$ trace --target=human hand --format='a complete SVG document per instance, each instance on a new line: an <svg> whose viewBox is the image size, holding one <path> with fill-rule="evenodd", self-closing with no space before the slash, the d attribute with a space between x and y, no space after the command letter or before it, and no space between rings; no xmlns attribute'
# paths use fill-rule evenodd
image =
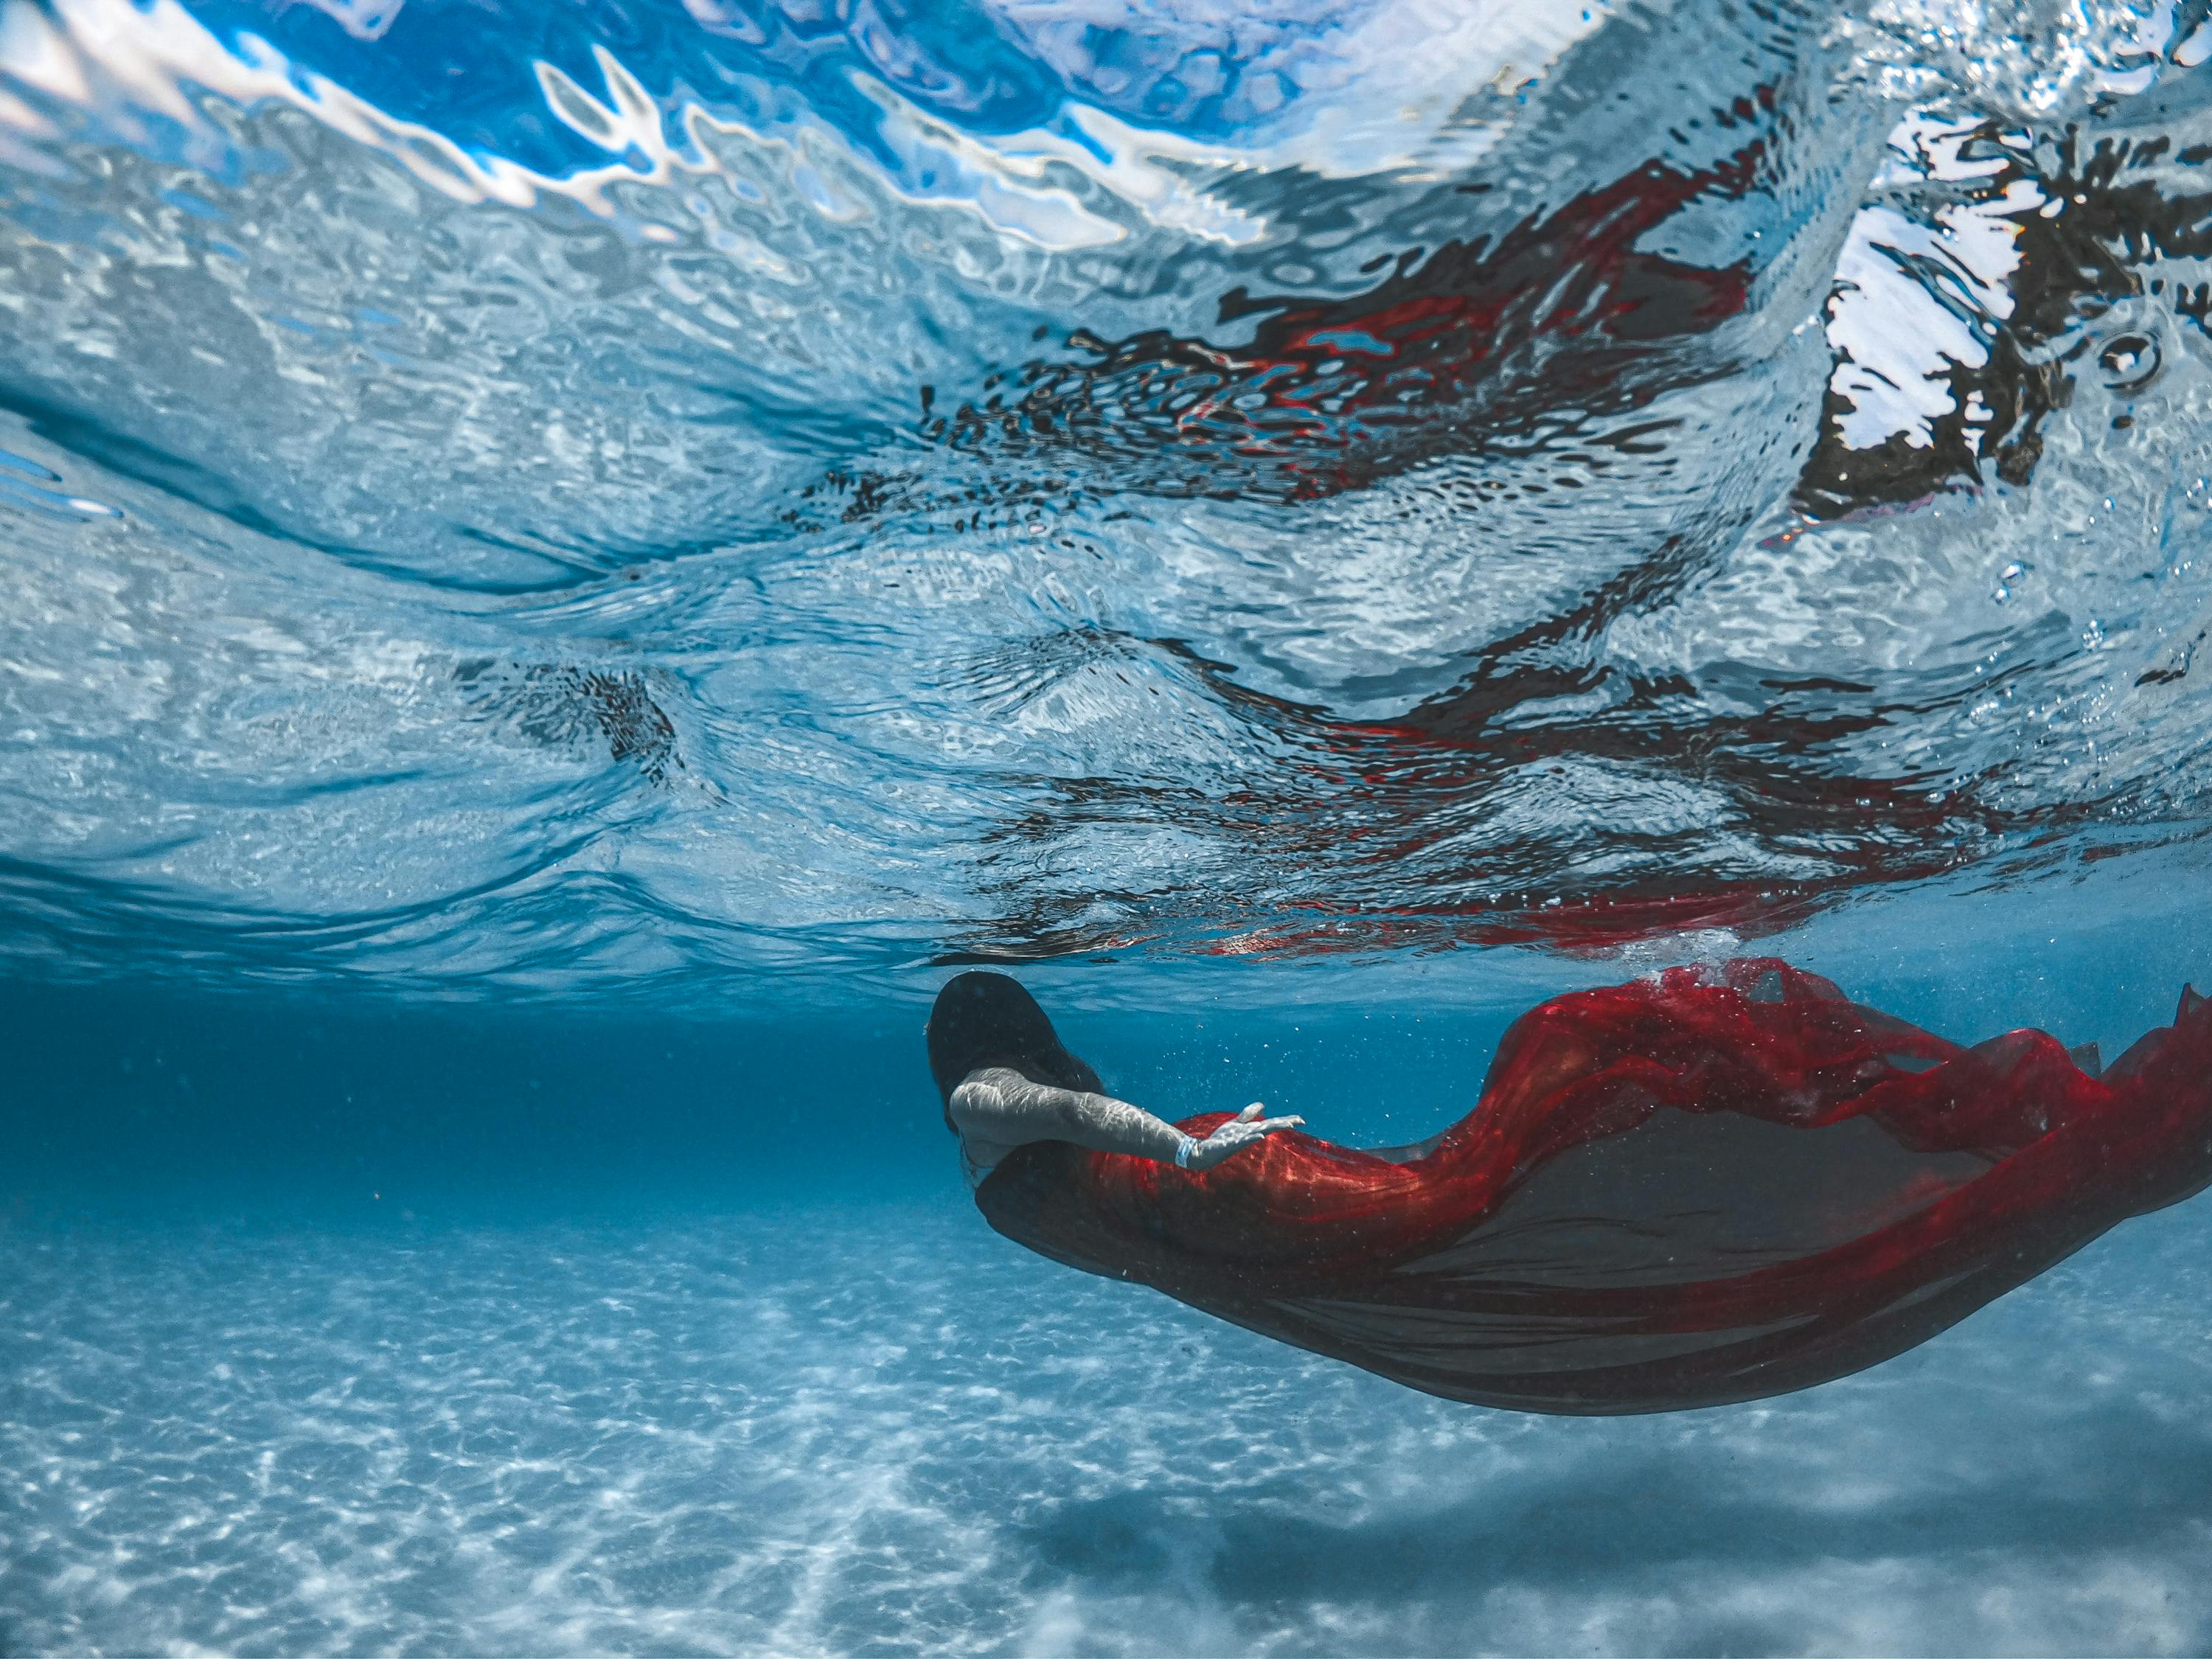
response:
<svg viewBox="0 0 2212 1659"><path fill-rule="evenodd" d="M1302 1126L1305 1120L1300 1115L1270 1119L1263 1117L1264 1106L1255 1102L1230 1121L1218 1127L1211 1134L1197 1141L1189 1156L1188 1167L1195 1171L1209 1169L1274 1133Z"/></svg>

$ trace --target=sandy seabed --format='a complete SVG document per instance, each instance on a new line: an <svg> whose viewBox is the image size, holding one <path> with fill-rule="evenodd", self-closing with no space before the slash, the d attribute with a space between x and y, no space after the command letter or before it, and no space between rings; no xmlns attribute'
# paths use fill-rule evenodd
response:
<svg viewBox="0 0 2212 1659"><path fill-rule="evenodd" d="M1223 1326L1154 1296L1024 1258L959 1208L913 1205L383 1231L75 1221L0 1231L0 1654L1039 1653L2204 1653L2212 1632L2212 1202L2141 1220L1912 1355L1862 1376L1776 1402L1653 1419L1554 1420L1436 1401Z"/></svg>

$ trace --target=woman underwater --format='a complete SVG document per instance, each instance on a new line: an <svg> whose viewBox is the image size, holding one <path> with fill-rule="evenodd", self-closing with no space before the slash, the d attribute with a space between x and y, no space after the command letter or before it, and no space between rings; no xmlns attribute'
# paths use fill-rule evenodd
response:
<svg viewBox="0 0 2212 1659"><path fill-rule="evenodd" d="M2124 1220L2189 1197L2212 1182L2212 1003L2185 989L2177 1017L2100 1073L2039 1031L2020 1030L1965 1048L1846 999L1832 983L1772 959L1745 959L1558 997L1522 1015L1505 1034L1474 1111L1431 1140L1410 1147L1358 1151L1297 1132L1302 1119L1210 1114L1174 1126L1106 1095L1096 1073L1062 1047L1041 1007L1010 977L964 972L941 990L927 1028L931 1066L991 1226L1041 1255L1097 1274L1140 1282L1228 1321L1449 1399L1551 1413L1613 1414L1716 1405L1790 1392L1902 1353Z"/></svg>

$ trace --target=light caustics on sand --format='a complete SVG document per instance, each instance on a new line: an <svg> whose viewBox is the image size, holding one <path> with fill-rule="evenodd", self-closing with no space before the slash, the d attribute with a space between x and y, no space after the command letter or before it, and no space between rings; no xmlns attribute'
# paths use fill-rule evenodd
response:
<svg viewBox="0 0 2212 1659"><path fill-rule="evenodd" d="M2070 880L2086 861L2195 836L2212 461L2205 425L2212 121L2194 12L2160 6L1431 7L974 5L884 19L731 0L668 7L60 0L0 10L0 489L10 602L0 617L0 880L9 961L669 994L702 967L821 970L1098 951L1267 953L1511 941L1600 949L1692 927L1759 933L1875 890Z"/></svg>

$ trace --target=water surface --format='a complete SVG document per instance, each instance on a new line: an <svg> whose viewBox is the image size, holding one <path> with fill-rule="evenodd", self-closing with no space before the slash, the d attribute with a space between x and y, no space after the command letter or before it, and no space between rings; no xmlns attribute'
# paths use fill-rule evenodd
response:
<svg viewBox="0 0 2212 1659"><path fill-rule="evenodd" d="M2204 881L2203 640L2212 623L2212 26L2195 3L1427 4L978 0L930 7L647 0L3 0L0 40L0 1651L2201 1652L2209 1645L2204 1205L2135 1223L1902 1360L1786 1401L1639 1421L1551 1421L1447 1406L1014 1252L969 1208L919 1054L927 998L956 963L1014 967L1117 1090L1174 1116L1264 1098L1349 1142L1418 1139L1468 1109L1505 1023L1544 995L1745 950L1773 951L1962 1042L2030 1023L2115 1053L2212 975Z"/></svg>

